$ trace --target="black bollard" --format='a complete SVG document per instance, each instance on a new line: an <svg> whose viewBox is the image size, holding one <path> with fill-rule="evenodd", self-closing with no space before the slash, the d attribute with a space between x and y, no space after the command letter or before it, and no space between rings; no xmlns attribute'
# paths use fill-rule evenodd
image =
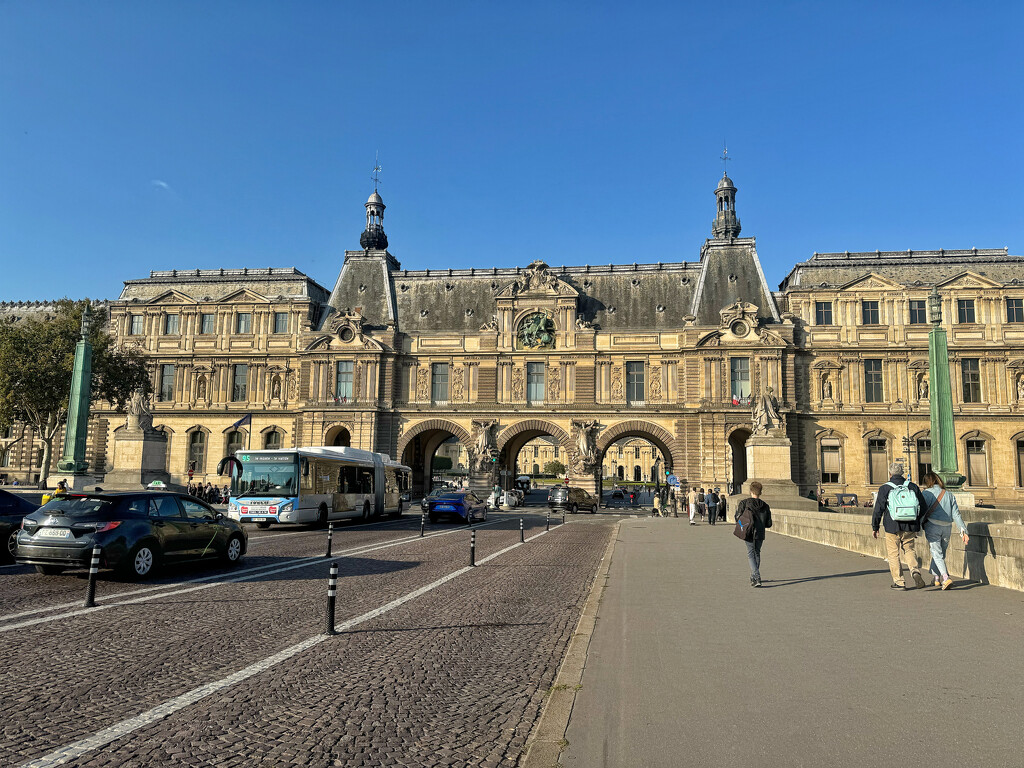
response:
<svg viewBox="0 0 1024 768"><path fill-rule="evenodd" d="M524 535L524 522L523 518L520 518L520 540L522 544L525 540Z"/></svg>
<svg viewBox="0 0 1024 768"><path fill-rule="evenodd" d="M546 514L546 531L550 531L550 510L549 508Z"/></svg>
<svg viewBox="0 0 1024 768"><path fill-rule="evenodd" d="M423 537L424 535L427 514L425 510L421 514L420 536Z"/></svg>
<svg viewBox="0 0 1024 768"><path fill-rule="evenodd" d="M561 523L563 526L565 523L565 511L563 508Z"/></svg>
<svg viewBox="0 0 1024 768"><path fill-rule="evenodd" d="M324 557L329 559L332 555L332 548L333 526L333 522L329 522L328 527L327 540L326 551Z"/></svg>
<svg viewBox="0 0 1024 768"><path fill-rule="evenodd" d="M94 545L92 555L88 578L86 598L84 604L85 608L96 607L95 599L96 579L99 567L101 550L100 545Z"/></svg>
<svg viewBox="0 0 1024 768"><path fill-rule="evenodd" d="M469 566L476 566L475 560L476 542L476 532L474 529L471 534L470 551Z"/></svg>
<svg viewBox="0 0 1024 768"><path fill-rule="evenodd" d="M338 565L336 562L331 564L329 575L325 633L328 635L333 635L337 634L335 627L335 605L337 589Z"/></svg>

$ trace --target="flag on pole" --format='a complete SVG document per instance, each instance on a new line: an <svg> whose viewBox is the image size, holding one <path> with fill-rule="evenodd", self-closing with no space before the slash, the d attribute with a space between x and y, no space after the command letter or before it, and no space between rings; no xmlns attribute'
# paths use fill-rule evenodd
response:
<svg viewBox="0 0 1024 768"><path fill-rule="evenodd" d="M231 428L236 429L242 426L251 426L251 413L247 413L246 415L234 423Z"/></svg>

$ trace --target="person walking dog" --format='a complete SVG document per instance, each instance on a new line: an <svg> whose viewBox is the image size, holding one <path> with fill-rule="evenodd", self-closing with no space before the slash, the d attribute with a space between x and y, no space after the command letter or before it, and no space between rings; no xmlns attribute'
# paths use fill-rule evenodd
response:
<svg viewBox="0 0 1024 768"><path fill-rule="evenodd" d="M751 574L750 583L752 587L762 587L760 571L761 551L767 528L773 527L770 506L760 498L762 486L759 482L754 481L750 483L750 497L740 501L736 508L734 535L745 541Z"/></svg>
<svg viewBox="0 0 1024 768"><path fill-rule="evenodd" d="M890 588L905 591L906 585L903 577L901 557L905 559L916 586L920 588L925 586L921 573L921 561L915 549L915 540L921 529L921 519L928 506L919 487L905 478L903 463L898 461L889 465L890 478L878 491L874 507L872 521L873 537L877 539L880 526L884 527L887 558L893 582Z"/></svg>
<svg viewBox="0 0 1024 768"><path fill-rule="evenodd" d="M969 540L966 526L960 514L957 502L953 494L946 491L942 479L933 472L927 472L922 479L923 489L922 494L928 506L924 518L924 532L932 555L929 570L933 577L933 584L945 591L955 583L949 576L945 560L945 556L950 540L953 522L959 529L961 538L965 546Z"/></svg>

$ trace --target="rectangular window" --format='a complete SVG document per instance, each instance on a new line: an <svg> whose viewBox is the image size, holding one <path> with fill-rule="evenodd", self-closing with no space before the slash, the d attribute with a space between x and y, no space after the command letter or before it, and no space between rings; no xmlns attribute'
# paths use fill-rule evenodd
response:
<svg viewBox="0 0 1024 768"><path fill-rule="evenodd" d="M1024 299L1018 298L1006 298L1007 323L1019 323L1024 322Z"/></svg>
<svg viewBox="0 0 1024 768"><path fill-rule="evenodd" d="M284 312L274 312L274 328L273 330L274 334L286 334L288 331L288 313Z"/></svg>
<svg viewBox="0 0 1024 768"><path fill-rule="evenodd" d="M828 326L833 324L832 301L815 301L815 324L821 326L821 325Z"/></svg>
<svg viewBox="0 0 1024 768"><path fill-rule="evenodd" d="M645 402L645 365L643 361L626 362L626 395L627 403L634 404L641 404Z"/></svg>
<svg viewBox="0 0 1024 768"><path fill-rule="evenodd" d="M448 402L449 398L449 363L434 363L431 367L431 393L432 401L443 403Z"/></svg>
<svg viewBox="0 0 1024 768"><path fill-rule="evenodd" d="M925 474L932 470L931 457L931 443L930 439L920 439L917 441L918 465L917 482L920 483Z"/></svg>
<svg viewBox="0 0 1024 768"><path fill-rule="evenodd" d="M957 299L958 323L976 323L975 310L975 303L973 299Z"/></svg>
<svg viewBox="0 0 1024 768"><path fill-rule="evenodd" d="M821 482L826 484L831 483L840 483L841 468L840 457L840 440L833 438L824 438L821 442Z"/></svg>
<svg viewBox="0 0 1024 768"><path fill-rule="evenodd" d="M236 333L241 334L250 334L251 332L252 313L238 313L236 320Z"/></svg>
<svg viewBox="0 0 1024 768"><path fill-rule="evenodd" d="M1017 440L1016 445L1017 471L1017 483L1018 487L1024 486L1024 440Z"/></svg>
<svg viewBox="0 0 1024 768"><path fill-rule="evenodd" d="M163 364L160 370L160 382L158 396L160 402L173 402L174 398L175 366L172 364Z"/></svg>
<svg viewBox="0 0 1024 768"><path fill-rule="evenodd" d="M248 366L245 364L235 364L233 368L232 393L232 402L243 402L247 401L247 386Z"/></svg>
<svg viewBox="0 0 1024 768"><path fill-rule="evenodd" d="M546 365L542 362L529 362L526 367L527 385L526 389L527 403L542 403L545 398L545 374L544 369Z"/></svg>
<svg viewBox="0 0 1024 768"><path fill-rule="evenodd" d="M980 360L976 358L964 358L961 362L962 381L963 389L963 403L982 403L981 393Z"/></svg>
<svg viewBox="0 0 1024 768"><path fill-rule="evenodd" d="M336 376L335 397L342 402L347 402L353 400L353 385L354 365L354 361L339 361L336 365Z"/></svg>
<svg viewBox="0 0 1024 768"><path fill-rule="evenodd" d="M200 331L201 335L213 335L215 332L215 314L209 313L205 313L201 315L201 329Z"/></svg>
<svg viewBox="0 0 1024 768"><path fill-rule="evenodd" d="M879 302L876 300L864 300L862 303L862 323L865 325L877 325L880 323L879 314Z"/></svg>
<svg viewBox="0 0 1024 768"><path fill-rule="evenodd" d="M909 321L911 325L928 324L926 300L911 300L909 303L910 317Z"/></svg>
<svg viewBox="0 0 1024 768"><path fill-rule="evenodd" d="M130 335L137 336L144 334L144 315L130 315Z"/></svg>
<svg viewBox="0 0 1024 768"><path fill-rule="evenodd" d="M164 335L179 335L179 314L167 314L164 319Z"/></svg>
<svg viewBox="0 0 1024 768"><path fill-rule="evenodd" d="M750 362L749 358L730 358L730 377L732 402L735 404L748 404L751 392L750 383Z"/></svg>
<svg viewBox="0 0 1024 768"><path fill-rule="evenodd" d="M968 485L975 486L988 486L988 479L986 445L984 440L968 440L966 443L967 465Z"/></svg>
<svg viewBox="0 0 1024 768"><path fill-rule="evenodd" d="M869 484L876 485L880 485L888 481L888 476L887 441L884 439L870 439L868 444L869 462Z"/></svg>
<svg viewBox="0 0 1024 768"><path fill-rule="evenodd" d="M865 380L865 402L870 403L879 403L883 402L882 360L878 359L870 359L864 360Z"/></svg>

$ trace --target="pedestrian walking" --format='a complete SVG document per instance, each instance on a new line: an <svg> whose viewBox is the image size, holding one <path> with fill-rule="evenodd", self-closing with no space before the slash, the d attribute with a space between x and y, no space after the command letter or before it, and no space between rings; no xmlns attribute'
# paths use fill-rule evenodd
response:
<svg viewBox="0 0 1024 768"><path fill-rule="evenodd" d="M727 496L725 492L719 493L718 502L718 517L719 521L727 521L727 515L728 509ZM715 490L717 494L720 490L716 488Z"/></svg>
<svg viewBox="0 0 1024 768"><path fill-rule="evenodd" d="M707 520L709 525L715 525L717 521L717 496L710 487L705 496L705 504L707 512Z"/></svg>
<svg viewBox="0 0 1024 768"><path fill-rule="evenodd" d="M770 506L760 498L762 487L761 483L754 481L750 483L750 497L741 500L737 506L735 514L736 529L733 533L745 541L751 574L750 583L753 588L762 586L760 570L762 546L766 535L766 529L772 527L772 522Z"/></svg>
<svg viewBox="0 0 1024 768"><path fill-rule="evenodd" d="M965 547L969 540L966 526L960 514L957 502L953 494L946 491L942 479L933 472L927 472L922 479L922 494L928 506L924 518L924 530L931 554L930 572L933 578L933 585L945 590L952 586L954 582L949 576L945 560L945 556L950 540L952 525L956 523Z"/></svg>
<svg viewBox="0 0 1024 768"><path fill-rule="evenodd" d="M656 516L662 517L662 500L660 494L656 493L653 498L652 502L653 508L653 514Z"/></svg>
<svg viewBox="0 0 1024 768"><path fill-rule="evenodd" d="M687 490L686 499L688 507L689 521L690 525L696 525L695 518L697 510L697 493L695 488L691 487Z"/></svg>
<svg viewBox="0 0 1024 768"><path fill-rule="evenodd" d="M903 576L901 556L905 559L915 584L918 588L926 586L921 574L921 561L915 549L915 540L921 529L921 519L928 506L920 488L905 477L903 463L898 461L889 465L890 479L880 487L876 497L872 520L873 537L877 539L880 526L884 528L885 536L886 554L893 582L890 588L905 591L906 585Z"/></svg>
<svg viewBox="0 0 1024 768"><path fill-rule="evenodd" d="M702 487L698 489L697 500L697 512L702 522L704 521L707 508L706 501L706 490Z"/></svg>

